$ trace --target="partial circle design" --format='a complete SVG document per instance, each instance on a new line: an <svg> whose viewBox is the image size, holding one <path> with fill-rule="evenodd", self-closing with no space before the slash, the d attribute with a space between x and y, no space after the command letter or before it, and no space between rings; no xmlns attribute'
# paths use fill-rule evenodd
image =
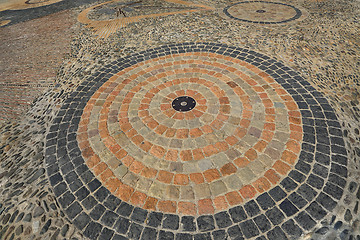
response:
<svg viewBox="0 0 360 240"><path fill-rule="evenodd" d="M187 43L160 47L135 54L108 65L84 81L81 85L64 103L47 135L46 154L47 171L56 196L70 219L91 239L103 239L105 234L140 239L135 228L144 229L142 234L162 237L184 235L207 238L211 235L223 234L232 238L243 237L249 238L261 235L271 236L281 234L294 236L312 228L323 217L336 206L336 201L341 198L343 185L347 176L347 157L341 130L334 111L323 96L293 70L266 56L249 50L219 44L203 43ZM186 98L196 103L190 111L178 111L173 107L174 99L185 107L189 104Z"/></svg>
<svg viewBox="0 0 360 240"><path fill-rule="evenodd" d="M25 9L34 8L40 7L56 3L64 0L24 0L16 1L4 0L0 5L0 11L11 10L21 10Z"/></svg>
<svg viewBox="0 0 360 240"><path fill-rule="evenodd" d="M265 24L281 24L296 20L302 17L302 11L296 7L283 3L278 2L260 1L246 1L242 2L239 2L232 5L228 6L223 10L226 15L231 18L241 21L250 23Z"/></svg>
<svg viewBox="0 0 360 240"><path fill-rule="evenodd" d="M131 23L140 21L143 19L168 16L178 14L192 13L207 10L213 10L213 7L181 0L164 0L163 4L174 4L179 5L174 9L165 6L163 9L167 9L170 11L162 12L154 11L146 5L146 2L138 1L124 2L120 0L111 0L90 7L81 12L78 16L78 21L95 30L95 34L100 38L107 38L113 33ZM96 15L96 20L91 16L92 15ZM139 8L143 10L135 10Z"/></svg>
<svg viewBox="0 0 360 240"><path fill-rule="evenodd" d="M0 27L4 26L10 23L12 21L10 20L3 20L1 21L0 22Z"/></svg>
<svg viewBox="0 0 360 240"><path fill-rule="evenodd" d="M49 2L49 0L28 0L24 3L29 4L43 4L44 3Z"/></svg>

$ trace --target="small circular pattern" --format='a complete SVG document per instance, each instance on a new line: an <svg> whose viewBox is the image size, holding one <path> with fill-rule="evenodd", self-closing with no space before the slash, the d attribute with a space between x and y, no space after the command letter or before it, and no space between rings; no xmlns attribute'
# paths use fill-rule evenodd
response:
<svg viewBox="0 0 360 240"><path fill-rule="evenodd" d="M347 176L347 156L339 123L333 110L325 98L295 72L282 64L256 52L219 44L203 43L187 43L166 46L138 53L110 64L84 81L78 89L65 101L47 135L46 160L49 178L59 202L75 225L84 231L84 235L92 239L102 239L110 232L130 238L140 239L136 232L156 238L194 236L201 239L224 234L232 238L241 237L250 238L264 234L269 238L286 234L290 236L300 236L303 230L308 230L336 206L336 201L342 197L342 184ZM172 106L174 99L188 95L196 101L196 105L192 110L185 112L176 111ZM188 115L194 111L200 114Z"/></svg>
<svg viewBox="0 0 360 240"><path fill-rule="evenodd" d="M172 107L177 111L184 112L192 110L196 105L196 101L192 97L186 96L180 96L182 97L177 97L172 103Z"/></svg>
<svg viewBox="0 0 360 240"><path fill-rule="evenodd" d="M241 21L250 23L265 24L281 24L289 22L298 19L302 16L302 11L296 7L286 4L278 2L258 1L245 1L236 3L227 7L223 10L226 15L231 18Z"/></svg>
<svg viewBox="0 0 360 240"><path fill-rule="evenodd" d="M266 11L261 9L260 10L256 10L257 13L265 13Z"/></svg>

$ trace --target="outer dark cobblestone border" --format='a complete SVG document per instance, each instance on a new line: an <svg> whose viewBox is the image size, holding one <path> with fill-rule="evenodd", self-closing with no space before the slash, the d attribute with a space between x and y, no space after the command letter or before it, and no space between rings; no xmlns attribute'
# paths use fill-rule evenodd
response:
<svg viewBox="0 0 360 240"><path fill-rule="evenodd" d="M239 2L232 5L227 6L223 11L228 17L241 21L250 23L263 24L281 24L285 23L298 19L302 16L302 11L295 7L294 6L279 2L260 1L245 1L243 2ZM228 12L228 9L236 5L247 3L257 3L255 2L274 4L287 6L293 8L296 12L295 16L294 16L291 18L281 21L273 22L255 21L254 21L243 19L238 18L232 15Z"/></svg>
<svg viewBox="0 0 360 240"><path fill-rule="evenodd" d="M46 163L48 175L58 201L71 221L91 239L226 239L243 239L251 238L276 240L299 238L304 231L309 231L337 205L337 201L342 197L347 177L347 155L340 125L332 108L322 94L315 89L296 72L280 63L264 55L245 49L210 43L185 43L164 46L141 52L118 60L106 66L81 84L64 103L53 123L46 138ZM212 52L236 58L256 66L270 75L289 92L297 103L301 111L304 133L301 153L295 167L279 185L244 204L213 215L194 216L182 216L152 212L133 206L120 200L110 193L90 171L84 162L76 140L76 134L83 109L90 98L98 89L105 82L114 74L141 61L171 54L183 53L185 52Z"/></svg>

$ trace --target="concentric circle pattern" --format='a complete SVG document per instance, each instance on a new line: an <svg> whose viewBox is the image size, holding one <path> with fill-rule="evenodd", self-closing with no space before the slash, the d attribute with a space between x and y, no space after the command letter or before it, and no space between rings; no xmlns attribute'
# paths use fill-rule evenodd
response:
<svg viewBox="0 0 360 240"><path fill-rule="evenodd" d="M148 232L157 236L174 236L180 234L201 236L197 232L204 232L204 237L226 231L229 236L237 231L247 238L256 236L261 233L275 234L283 224L292 224L296 232L311 228L320 217L309 210L315 208L325 213L334 208L343 191L335 184L347 176L338 171L346 166L346 153L339 124L333 110L325 98L290 68L263 55L244 49L209 43L187 43L176 45L169 45L139 53L110 64L89 78L66 100L47 136L47 155L48 173L58 199L70 218L88 236L94 236L94 231L112 231L130 238L135 238L133 228L146 228Z"/></svg>
<svg viewBox="0 0 360 240"><path fill-rule="evenodd" d="M240 60L214 53L184 53L160 57L136 64L120 72L106 82L91 98L84 110L77 133L79 146L88 165L96 175L106 175L102 178L104 185L109 178L117 179L118 184L124 184L113 193L125 201L129 201L138 206L160 211L195 215L215 212L228 208L224 206L207 207L212 198L226 199L230 206L239 203L257 193L261 193L267 190L289 171L298 156L302 134L300 111L291 96L267 74ZM200 104L187 112L176 111L174 101L187 107L186 96L197 99Z"/></svg>
<svg viewBox="0 0 360 240"><path fill-rule="evenodd" d="M302 11L296 7L283 3L278 2L258 1L245 1L243 2L239 2L229 6L224 9L224 12L228 17L245 22L263 24L280 24L289 22L298 19L302 16Z"/></svg>

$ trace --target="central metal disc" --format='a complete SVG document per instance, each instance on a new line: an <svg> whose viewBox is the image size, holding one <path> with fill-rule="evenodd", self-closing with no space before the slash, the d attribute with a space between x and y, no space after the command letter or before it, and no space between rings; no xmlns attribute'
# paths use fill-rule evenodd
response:
<svg viewBox="0 0 360 240"><path fill-rule="evenodd" d="M192 110L196 105L196 101L191 97L187 96L182 96L173 100L172 105L173 108L177 111L184 112Z"/></svg>

